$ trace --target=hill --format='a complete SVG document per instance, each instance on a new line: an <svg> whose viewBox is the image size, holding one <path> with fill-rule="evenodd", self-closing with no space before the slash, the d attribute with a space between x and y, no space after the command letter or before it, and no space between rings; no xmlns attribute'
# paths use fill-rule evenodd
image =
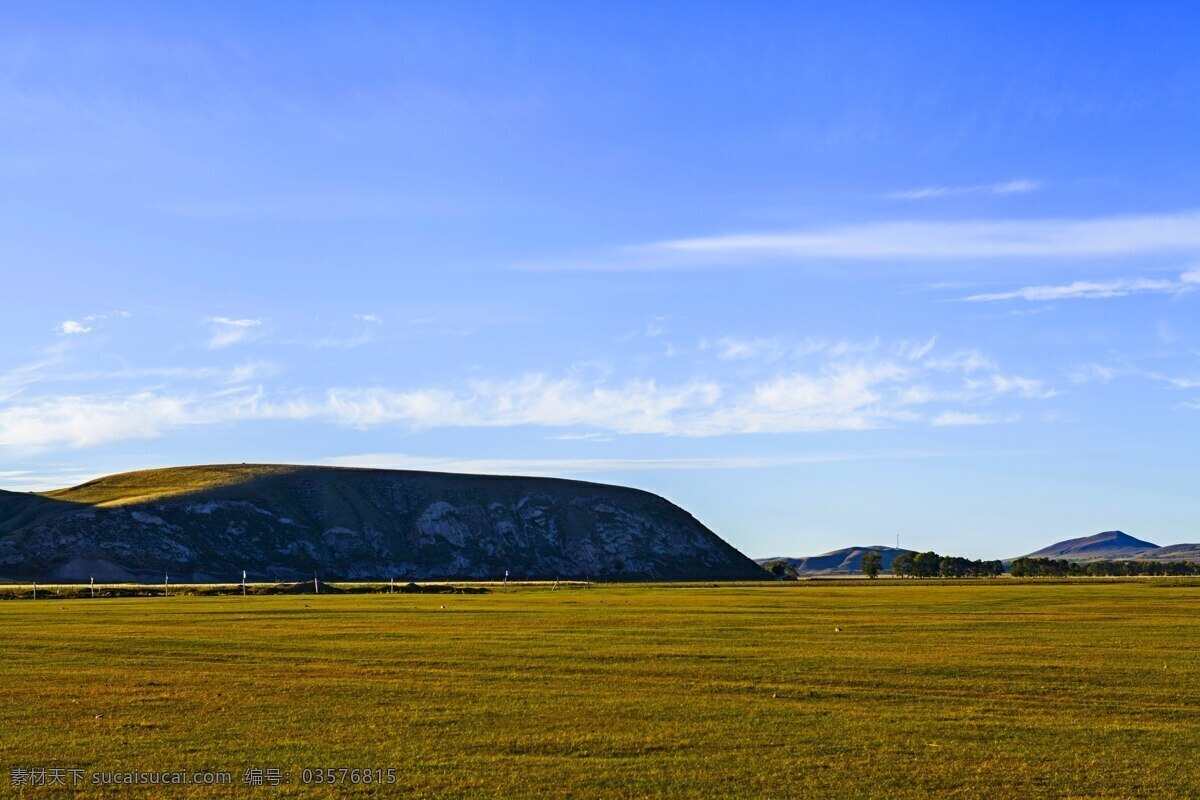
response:
<svg viewBox="0 0 1200 800"><path fill-rule="evenodd" d="M1159 545L1135 538L1121 531L1106 531L1092 536L1076 538L1062 541L1027 555L1032 558L1046 558L1082 561L1095 560L1113 560L1137 558L1148 551L1160 549Z"/></svg>
<svg viewBox="0 0 1200 800"><path fill-rule="evenodd" d="M1200 544L1186 543L1160 547L1143 552L1138 556L1138 560L1173 561L1200 561Z"/></svg>
<svg viewBox="0 0 1200 800"><path fill-rule="evenodd" d="M874 550L880 554L882 561L882 568L885 572L890 570L892 562L901 554L914 551L886 546L857 546L845 548L814 556L804 557L778 557L757 560L760 565L772 561L781 560L793 566L799 574L860 574L862 570L862 556Z"/></svg>
<svg viewBox="0 0 1200 800"><path fill-rule="evenodd" d="M630 488L559 479L300 466L243 464L147 470L105 477L74 487L40 494L0 492L0 577L55 579L160 579L165 572L180 581L239 580L243 569L260 579L310 578L316 570L323 579L497 579L508 570L513 578L589 577L616 580L749 579L764 577L759 567L679 507L656 495Z"/></svg>

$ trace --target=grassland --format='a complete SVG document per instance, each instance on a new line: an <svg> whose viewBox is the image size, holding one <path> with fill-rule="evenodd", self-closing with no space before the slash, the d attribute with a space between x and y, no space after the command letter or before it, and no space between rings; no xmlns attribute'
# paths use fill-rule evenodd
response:
<svg viewBox="0 0 1200 800"><path fill-rule="evenodd" d="M1190 797L1200 790L1200 583L1188 581L1040 583L999 580L979 583L857 582L707 587L650 586L512 590L480 595L347 595L10 601L0 605L0 794L12 795L11 768L72 766L88 770L223 770L235 773L232 788L118 790L130 796L503 796L863 797ZM297 787L303 767L395 767L396 786ZM242 787L243 769L255 766L285 769L291 784L281 789Z"/></svg>
<svg viewBox="0 0 1200 800"><path fill-rule="evenodd" d="M144 470L106 476L77 486L41 493L44 497L66 502L84 504L102 508L161 501L171 498L198 494L251 481L294 474L303 468L286 465L244 465L213 465Z"/></svg>

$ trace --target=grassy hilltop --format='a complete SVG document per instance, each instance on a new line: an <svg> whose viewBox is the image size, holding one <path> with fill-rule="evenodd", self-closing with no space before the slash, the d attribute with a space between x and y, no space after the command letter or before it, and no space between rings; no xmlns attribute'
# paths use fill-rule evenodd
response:
<svg viewBox="0 0 1200 800"><path fill-rule="evenodd" d="M270 498L272 489L282 489L278 482L272 487L272 479L295 475L309 468L286 465L237 464L192 466L144 470L105 476L77 486L41 493L44 497L74 503L80 503L102 508L159 501L187 496L202 496L215 490L258 482L263 499Z"/></svg>
<svg viewBox="0 0 1200 800"><path fill-rule="evenodd" d="M291 782L286 796L812 797L863 798L1094 797L1176 798L1193 796L1200 779L1196 750L1200 708L1200 582L1153 580L1062 584L1011 581L941 584L907 581L676 587L612 586L556 592L525 589L466 596L354 595L0 602L0 744L0 795L16 795L6 784L11 769L50 764L92 770L224 770L233 773L233 787L172 789L170 797L246 797L245 768L282 768ZM396 786L299 788L295 783L303 767L396 768Z"/></svg>
<svg viewBox="0 0 1200 800"><path fill-rule="evenodd" d="M762 578L762 570L681 508L656 495L631 488L560 479L301 466L241 464L148 470L105 477L71 488L37 494L0 492L0 578L158 580L166 572L180 580L228 582L246 570L259 579L298 579L318 573L324 578L425 579L499 578L507 571L524 578L587 577L651 580Z"/></svg>

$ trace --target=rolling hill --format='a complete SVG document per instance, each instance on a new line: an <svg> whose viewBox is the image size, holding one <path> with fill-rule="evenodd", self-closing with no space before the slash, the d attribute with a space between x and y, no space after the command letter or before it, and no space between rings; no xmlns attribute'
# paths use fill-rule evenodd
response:
<svg viewBox="0 0 1200 800"><path fill-rule="evenodd" d="M241 464L147 470L105 477L71 488L37 494L0 491L0 578L158 580L167 572L178 581L234 580L244 568L253 577L284 580L311 577L316 571L324 579L496 579L508 572L515 578L588 577L615 580L754 579L765 577L761 568L677 506L656 495L630 488L560 479L301 466Z"/></svg>
<svg viewBox="0 0 1200 800"><path fill-rule="evenodd" d="M1190 543L1185 543L1160 547L1145 551L1136 557L1140 560L1177 561L1200 561L1200 544Z"/></svg>
<svg viewBox="0 0 1200 800"><path fill-rule="evenodd" d="M793 566L799 574L860 574L862 570L862 556L871 551L879 552L882 560L882 570L889 571L895 558L904 553L913 551L886 546L857 546L845 548L814 556L804 557L779 557L756 560L761 564L772 561L781 560Z"/></svg>
<svg viewBox="0 0 1200 800"><path fill-rule="evenodd" d="M1090 536L1071 539L1056 543L1028 555L1032 558L1047 558L1083 561L1092 560L1114 560L1135 558L1148 551L1160 549L1159 545L1133 537L1121 531L1107 531Z"/></svg>

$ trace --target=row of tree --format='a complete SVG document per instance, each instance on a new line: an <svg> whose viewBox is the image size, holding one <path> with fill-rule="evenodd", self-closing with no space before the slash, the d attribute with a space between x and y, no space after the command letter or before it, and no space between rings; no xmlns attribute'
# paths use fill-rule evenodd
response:
<svg viewBox="0 0 1200 800"><path fill-rule="evenodd" d="M1200 575L1200 562L1117 561L1109 560L1082 563L1058 559L1024 557L1013 560L1010 570L1013 577L1060 577L1083 576L1106 577L1139 576L1191 576Z"/></svg>
<svg viewBox="0 0 1200 800"><path fill-rule="evenodd" d="M1059 559L1021 557L1014 560L1009 569L1013 577L1062 577L1083 576L1106 577L1139 576L1200 576L1200 562L1115 561L1109 560L1083 563ZM972 578L995 577L1005 574L1004 562L1000 560L971 560L963 557L943 556L931 551L919 553L908 552L895 557L890 568L896 577L917 578ZM862 572L871 578L877 578L883 570L883 558L878 551L869 551L862 556ZM781 578L794 579L799 576L796 568L782 558L762 565L769 571Z"/></svg>
<svg viewBox="0 0 1200 800"><path fill-rule="evenodd" d="M1002 560L971 560L963 557L943 556L931 550L918 553L908 552L897 556L892 563L892 572L899 577L937 578L964 578L997 577L1005 572ZM878 569L873 566L869 570L865 557L863 571L871 577L878 576Z"/></svg>

